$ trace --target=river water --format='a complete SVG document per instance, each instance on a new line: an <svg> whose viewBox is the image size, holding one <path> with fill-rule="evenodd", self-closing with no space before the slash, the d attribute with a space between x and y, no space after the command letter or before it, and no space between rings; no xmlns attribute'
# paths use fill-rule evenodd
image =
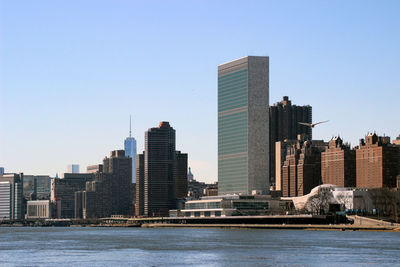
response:
<svg viewBox="0 0 400 267"><path fill-rule="evenodd" d="M156 229L134 228L107 228L51 227L47 228L13 227L0 227L0 266L356 266L400 266L400 233L396 232L322 231L288 230L205 229L169 228Z"/></svg>

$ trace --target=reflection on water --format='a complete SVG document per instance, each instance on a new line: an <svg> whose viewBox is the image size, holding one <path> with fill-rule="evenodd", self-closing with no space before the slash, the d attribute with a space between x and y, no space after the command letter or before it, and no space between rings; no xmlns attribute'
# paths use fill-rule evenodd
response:
<svg viewBox="0 0 400 267"><path fill-rule="evenodd" d="M322 265L335 266L353 265L394 266L400 264L400 233L382 232L356 232L284 230L245 230L209 229L152 229L130 228L31 228L27 227L15 228L8 228L2 227L0 231L0 265L31 266L37 265L58 266L84 265L109 266L170 266L174 265L193 266L252 266L277 265L318 266Z"/></svg>

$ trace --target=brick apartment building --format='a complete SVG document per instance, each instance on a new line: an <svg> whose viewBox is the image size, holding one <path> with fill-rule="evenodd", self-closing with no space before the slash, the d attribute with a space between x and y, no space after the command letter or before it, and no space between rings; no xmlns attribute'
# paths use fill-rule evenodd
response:
<svg viewBox="0 0 400 267"><path fill-rule="evenodd" d="M365 138L360 140L360 145L356 150L356 186L362 188L378 188L387 187L392 188L396 187L396 177L398 173L399 147L396 146L390 143L390 137L384 137L378 136L375 134L368 134Z"/></svg>
<svg viewBox="0 0 400 267"><path fill-rule="evenodd" d="M286 159L283 165L282 172L282 195L285 197L302 196L308 194L312 188L321 184L321 152L324 151L326 144L322 141L306 141L298 140L297 143L288 148Z"/></svg>
<svg viewBox="0 0 400 267"><path fill-rule="evenodd" d="M350 144L344 144L342 139L339 137L333 137L330 141L325 149L325 151L321 153L321 168L322 184L331 184L336 185L342 187L356 187L356 154L355 150L350 149Z"/></svg>

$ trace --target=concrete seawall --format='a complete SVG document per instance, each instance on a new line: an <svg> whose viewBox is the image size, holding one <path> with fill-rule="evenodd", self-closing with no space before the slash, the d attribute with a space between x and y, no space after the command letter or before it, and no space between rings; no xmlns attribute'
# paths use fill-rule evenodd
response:
<svg viewBox="0 0 400 267"><path fill-rule="evenodd" d="M347 217L352 220L353 220L354 224L354 225L363 226L396 226L400 228L400 224L387 222L388 221L379 220L361 216L355 215L348 215Z"/></svg>
<svg viewBox="0 0 400 267"><path fill-rule="evenodd" d="M141 227L146 228L216 228L239 229L277 229L286 230L290 229L303 230L325 230L348 231L391 231L400 232L400 227L390 226L366 226L344 225L323 225L301 224L169 224L149 223L147 224L142 224Z"/></svg>

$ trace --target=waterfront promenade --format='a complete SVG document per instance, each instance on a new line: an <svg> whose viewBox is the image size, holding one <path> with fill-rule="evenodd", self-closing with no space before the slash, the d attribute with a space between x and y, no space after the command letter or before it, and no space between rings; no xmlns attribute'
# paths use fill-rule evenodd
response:
<svg viewBox="0 0 400 267"><path fill-rule="evenodd" d="M278 229L287 230L291 229L304 230L325 230L348 231L400 231L400 224L395 224L388 222L360 216L347 216L347 218L342 217L339 219L333 216L319 215L271 215L267 216L241 216L219 217L165 217L143 218L124 218L118 217L95 219L97 220L79 220L59 219L36 221L27 221L5 222L0 224L1 227L35 226L56 226L79 227L131 227L154 228L217 228L240 229Z"/></svg>
<svg viewBox="0 0 400 267"><path fill-rule="evenodd" d="M288 224L290 225L282 224L218 224L144 224L140 227L147 228L206 228L247 229L269 229L292 230L321 230L344 231L389 231L400 232L400 226L380 226L364 225L366 226L343 224L328 225L316 224Z"/></svg>

